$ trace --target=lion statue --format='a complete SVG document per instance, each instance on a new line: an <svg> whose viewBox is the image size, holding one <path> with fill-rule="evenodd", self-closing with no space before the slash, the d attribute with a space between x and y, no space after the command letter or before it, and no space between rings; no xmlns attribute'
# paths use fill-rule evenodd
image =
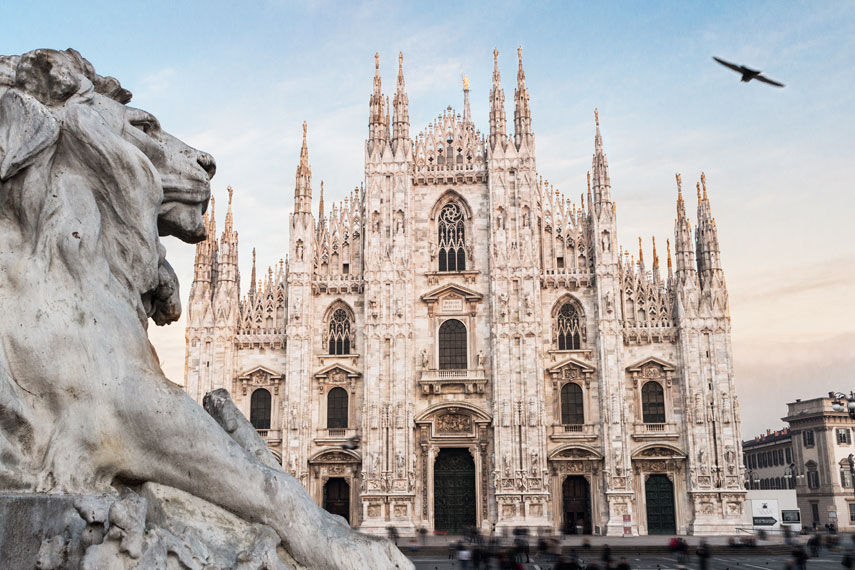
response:
<svg viewBox="0 0 855 570"><path fill-rule="evenodd" d="M205 238L204 214L215 169L214 159L166 133L152 114L127 106L132 96L116 79L97 75L92 65L75 51L36 50L19 56L0 56L0 428L0 492L84 495L112 493L150 483L177 489L250 523L270 526L295 562L307 568L374 570L413 567L389 541L354 532L339 518L316 506L297 480L269 461L261 460L251 441L229 430L165 377L146 333L148 318L163 326L180 317L178 283L158 236L172 235L192 244Z"/></svg>

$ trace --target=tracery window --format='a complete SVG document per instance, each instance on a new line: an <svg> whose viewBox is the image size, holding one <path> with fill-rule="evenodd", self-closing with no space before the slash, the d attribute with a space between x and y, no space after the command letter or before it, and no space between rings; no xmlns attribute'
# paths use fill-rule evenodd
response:
<svg viewBox="0 0 855 570"><path fill-rule="evenodd" d="M557 324L558 350L578 350L581 346L581 325L579 313L573 303L567 302L561 307L557 316Z"/></svg>
<svg viewBox="0 0 855 570"><path fill-rule="evenodd" d="M642 410L644 423L665 423L665 414L664 391L661 384L656 381L646 382L642 389Z"/></svg>
<svg viewBox="0 0 855 570"><path fill-rule="evenodd" d="M328 354L335 355L350 355L352 329L350 316L346 310L342 308L338 308L333 313L329 321L328 348Z"/></svg>
<svg viewBox="0 0 855 570"><path fill-rule="evenodd" d="M268 390L261 388L256 390L252 393L250 405L250 422L255 429L270 429L271 419L271 396Z"/></svg>
<svg viewBox="0 0 855 570"><path fill-rule="evenodd" d="M348 428L348 395L347 390L337 387L330 390L327 397L327 427L332 429L339 428Z"/></svg>
<svg viewBox="0 0 855 570"><path fill-rule="evenodd" d="M448 319L440 326L438 342L439 369L468 369L467 341L467 331L465 326L461 321L454 319Z"/></svg>
<svg viewBox="0 0 855 570"><path fill-rule="evenodd" d="M583 393L581 387L577 384L571 382L563 386L561 390L561 423L564 425L579 425L584 424L584 414Z"/></svg>
<svg viewBox="0 0 855 570"><path fill-rule="evenodd" d="M438 217L438 242L437 246L439 262L438 271L462 271L466 270L465 233L465 228L463 212L460 206L453 201L443 206Z"/></svg>

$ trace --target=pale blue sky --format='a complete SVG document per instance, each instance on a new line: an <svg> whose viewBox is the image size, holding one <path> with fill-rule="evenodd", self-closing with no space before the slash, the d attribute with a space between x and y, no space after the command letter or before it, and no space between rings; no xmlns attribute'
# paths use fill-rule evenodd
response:
<svg viewBox="0 0 855 570"><path fill-rule="evenodd" d="M374 52L380 52L385 93L392 95L398 51L403 51L413 135L448 105L461 108L460 74L470 75L473 119L485 131L493 48L497 46L510 117L518 45L523 45L540 173L574 199L583 191L593 145L593 108L599 107L622 243L635 253L637 236L667 238L673 231L676 171L690 189L702 171L706 171L730 291L738 393L742 400L744 436L781 425L787 400L817 396L830 389L855 389L855 258L853 221L855 180L855 5L851 2L657 2L595 3L431 2L426 10L409 3L281 2L42 2L7 1L0 4L0 54L17 54L37 47L76 48L103 74L117 76L134 94L133 104L155 113L168 131L214 155L219 165L213 191L222 200L227 183L236 188L234 207L245 279L252 246L257 246L261 265L272 264L285 254L302 120L309 122L309 149L316 195L320 180L325 180L328 204L361 182ZM183 374L183 323L151 332L168 375L180 382ZM762 70L788 87L740 83L738 75L712 62L713 55ZM192 274L193 247L169 239L170 258L182 279L185 301Z"/></svg>

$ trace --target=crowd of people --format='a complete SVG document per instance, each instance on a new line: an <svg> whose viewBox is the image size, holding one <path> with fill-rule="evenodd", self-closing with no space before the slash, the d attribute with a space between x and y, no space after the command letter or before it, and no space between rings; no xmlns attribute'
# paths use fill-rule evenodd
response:
<svg viewBox="0 0 855 570"><path fill-rule="evenodd" d="M557 536L537 536L535 540L535 551L531 549L532 538L526 528L515 529L512 534L483 536L477 528L468 527L460 539L449 543L448 558L456 561L459 570L525 570L525 565L533 562L551 564L551 570L631 570L631 566L625 557L613 557L611 548L605 543L596 554L587 538L578 546L584 555L584 560L573 547L567 553ZM845 570L852 570L855 565L855 534L847 540L841 540L835 529L826 529L825 533L816 532L803 544L789 536L784 536L786 544L790 544L792 549L784 570L807 570L809 558L819 558L823 549L843 553L841 563ZM677 564L677 568L686 568L691 558L699 570L708 570L712 552L706 540L702 538L694 550L683 537L671 537L668 544L669 549ZM752 548L757 546L757 540L753 535L739 538L731 537L727 543L729 548ZM410 541L410 549L415 552L426 544L427 531L422 527ZM397 545L400 538L396 528L388 527L389 538Z"/></svg>

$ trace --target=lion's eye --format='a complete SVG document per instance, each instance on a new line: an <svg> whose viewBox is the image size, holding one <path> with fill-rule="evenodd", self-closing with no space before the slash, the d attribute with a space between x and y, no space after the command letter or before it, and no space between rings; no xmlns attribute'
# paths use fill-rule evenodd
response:
<svg viewBox="0 0 855 570"><path fill-rule="evenodd" d="M131 125L149 135L153 132L156 126L156 122L152 120L148 119L138 119L129 121Z"/></svg>

